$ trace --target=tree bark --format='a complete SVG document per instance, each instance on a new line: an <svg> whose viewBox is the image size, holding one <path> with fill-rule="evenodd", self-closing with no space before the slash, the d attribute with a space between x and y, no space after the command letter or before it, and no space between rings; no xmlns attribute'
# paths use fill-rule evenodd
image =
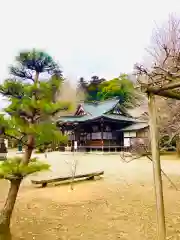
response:
<svg viewBox="0 0 180 240"><path fill-rule="evenodd" d="M157 126L157 118L155 101L155 97L153 94L149 94L148 98L149 102L148 104L150 120L150 134L151 140L152 160L153 164L154 184L155 194L156 200L157 220L157 226L158 224L157 233L157 239L160 240L165 240L166 238L166 233L165 216L164 209L163 188L162 182L161 167L160 157L159 144L159 136Z"/></svg>
<svg viewBox="0 0 180 240"><path fill-rule="evenodd" d="M22 161L22 164L27 165L28 165L30 159L32 154L32 152L34 148L34 137L33 135L29 135L28 138L27 145L25 149L25 152L24 157Z"/></svg>
<svg viewBox="0 0 180 240"><path fill-rule="evenodd" d="M22 178L18 179L15 179L10 181L10 187L9 191L4 207L0 213L0 240L10 240L12 239L10 229L10 223L11 217L14 207L18 193ZM28 142L27 146L25 150L24 158L22 160L21 164L28 165L29 162L31 157L34 145L34 137L31 135L29 135L28 138Z"/></svg>
<svg viewBox="0 0 180 240"><path fill-rule="evenodd" d="M12 212L13 211L17 196L22 179L19 179L15 180L11 180L10 184L10 188L8 194L4 207L0 213L0 240L11 240L10 223Z"/></svg>
<svg viewBox="0 0 180 240"><path fill-rule="evenodd" d="M180 136L177 136L176 143L176 151L178 156L180 156Z"/></svg>

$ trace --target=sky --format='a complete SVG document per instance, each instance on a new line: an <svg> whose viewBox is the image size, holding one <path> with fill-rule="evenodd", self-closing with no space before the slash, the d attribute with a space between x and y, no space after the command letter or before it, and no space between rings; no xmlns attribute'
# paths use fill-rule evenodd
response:
<svg viewBox="0 0 180 240"><path fill-rule="evenodd" d="M169 13L173 12L180 13L180 7L179 0L163 1L165 0L135 0L137 1L129 0L52 0L33 0L29 1L25 0L0 0L0 7L0 82L8 76L8 66L14 62L14 58L20 50L35 48L47 51L61 65L65 76L75 83L79 77L91 78L89 76L96 75L109 79L117 76L123 72L130 73L133 69L134 63L142 61L146 54L145 49L149 45L151 34L156 22L157 24L161 23L168 18Z"/></svg>

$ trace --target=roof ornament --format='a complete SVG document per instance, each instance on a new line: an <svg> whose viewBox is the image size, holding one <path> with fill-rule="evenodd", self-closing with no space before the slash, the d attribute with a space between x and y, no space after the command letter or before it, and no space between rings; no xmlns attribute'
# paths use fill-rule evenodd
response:
<svg viewBox="0 0 180 240"><path fill-rule="evenodd" d="M85 110L84 109L82 104L79 104L77 111L75 112L75 116L82 116L86 114Z"/></svg>

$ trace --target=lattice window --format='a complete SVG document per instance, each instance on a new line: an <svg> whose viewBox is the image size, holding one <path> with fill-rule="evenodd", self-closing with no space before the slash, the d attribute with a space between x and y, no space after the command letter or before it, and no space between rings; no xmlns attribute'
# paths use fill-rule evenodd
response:
<svg viewBox="0 0 180 240"><path fill-rule="evenodd" d="M108 140L112 139L112 133L110 132L104 132L103 135L103 139L107 139Z"/></svg>
<svg viewBox="0 0 180 240"><path fill-rule="evenodd" d="M93 140L97 139L101 139L101 132L96 132L92 133L92 139L95 139Z"/></svg>

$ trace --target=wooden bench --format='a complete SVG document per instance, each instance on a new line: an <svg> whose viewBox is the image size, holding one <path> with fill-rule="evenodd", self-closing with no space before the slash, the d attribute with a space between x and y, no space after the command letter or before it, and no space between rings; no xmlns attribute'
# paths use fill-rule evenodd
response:
<svg viewBox="0 0 180 240"><path fill-rule="evenodd" d="M85 174L74 175L76 176L59 177L53 178L54 177L47 179L35 180L31 180L32 184L41 184L43 188L47 186L47 184L56 182L60 182L69 180L82 179L92 180L96 178L94 177L100 176L104 174L104 171L96 171L98 172L94 172Z"/></svg>

